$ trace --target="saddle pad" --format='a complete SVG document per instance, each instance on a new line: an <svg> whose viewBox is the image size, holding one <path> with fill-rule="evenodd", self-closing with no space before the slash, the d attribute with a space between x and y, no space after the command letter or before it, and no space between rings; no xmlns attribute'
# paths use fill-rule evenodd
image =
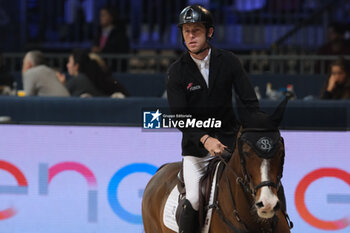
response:
<svg viewBox="0 0 350 233"><path fill-rule="evenodd" d="M163 218L163 222L166 227L178 233L179 229L179 228L176 221L176 211L178 204L179 194L180 194L178 190L176 184L173 189L169 195L164 208ZM216 187L217 179L217 173L219 165L222 162L219 162L216 167L214 176L213 181L211 187L209 202L209 205L213 204L214 200L214 195ZM207 233L209 232L209 228L211 221L212 212L213 208L211 208L207 211L207 215L206 215L204 227L202 228L201 233Z"/></svg>

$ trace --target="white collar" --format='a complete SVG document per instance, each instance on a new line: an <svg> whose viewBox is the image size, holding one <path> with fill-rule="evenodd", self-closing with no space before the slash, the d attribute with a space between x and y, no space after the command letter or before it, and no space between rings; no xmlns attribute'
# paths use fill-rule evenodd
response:
<svg viewBox="0 0 350 233"><path fill-rule="evenodd" d="M204 65L209 65L210 58L211 52L211 48L209 48L209 51L206 57L202 60L194 58L190 53L190 55L191 57L198 66L201 67L202 63Z"/></svg>

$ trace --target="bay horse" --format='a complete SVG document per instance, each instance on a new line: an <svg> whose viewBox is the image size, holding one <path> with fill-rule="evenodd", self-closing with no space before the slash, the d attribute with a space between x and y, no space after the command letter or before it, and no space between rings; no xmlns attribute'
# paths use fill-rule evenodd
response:
<svg viewBox="0 0 350 233"><path fill-rule="evenodd" d="M287 101L287 97L279 106L271 116L267 114L260 112L256 114L240 113L240 116L245 115L242 125L238 133L236 141L236 146L233 154L227 162L223 161L226 165L218 182L218 187L217 196L215 204L210 207L213 208L211 222L209 229L209 233L289 233L291 228L288 216L280 207L285 203L280 203L278 193L281 187L281 181L283 170L285 150L283 140L278 129ZM145 189L142 202L142 214L145 233L170 233L175 232L165 226L163 222L163 212L166 201L170 193L177 184L178 180L177 176L181 168L182 164L178 162L167 164L161 167L151 179Z"/></svg>

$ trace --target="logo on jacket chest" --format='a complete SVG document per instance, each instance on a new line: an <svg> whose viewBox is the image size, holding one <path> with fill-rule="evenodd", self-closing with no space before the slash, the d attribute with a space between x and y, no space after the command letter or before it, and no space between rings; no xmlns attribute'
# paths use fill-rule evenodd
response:
<svg viewBox="0 0 350 233"><path fill-rule="evenodd" d="M201 89L201 86L199 85L194 85L192 81L191 83L188 84L186 89L188 90L186 91L193 91Z"/></svg>

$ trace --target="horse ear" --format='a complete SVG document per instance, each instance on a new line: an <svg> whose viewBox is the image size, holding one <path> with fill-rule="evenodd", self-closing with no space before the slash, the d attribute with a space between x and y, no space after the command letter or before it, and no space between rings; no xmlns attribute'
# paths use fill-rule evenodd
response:
<svg viewBox="0 0 350 233"><path fill-rule="evenodd" d="M284 100L280 103L274 112L270 117L271 120L275 123L276 123L276 126L279 126L283 118L283 117L288 101L291 97L290 95L286 94L286 96Z"/></svg>

